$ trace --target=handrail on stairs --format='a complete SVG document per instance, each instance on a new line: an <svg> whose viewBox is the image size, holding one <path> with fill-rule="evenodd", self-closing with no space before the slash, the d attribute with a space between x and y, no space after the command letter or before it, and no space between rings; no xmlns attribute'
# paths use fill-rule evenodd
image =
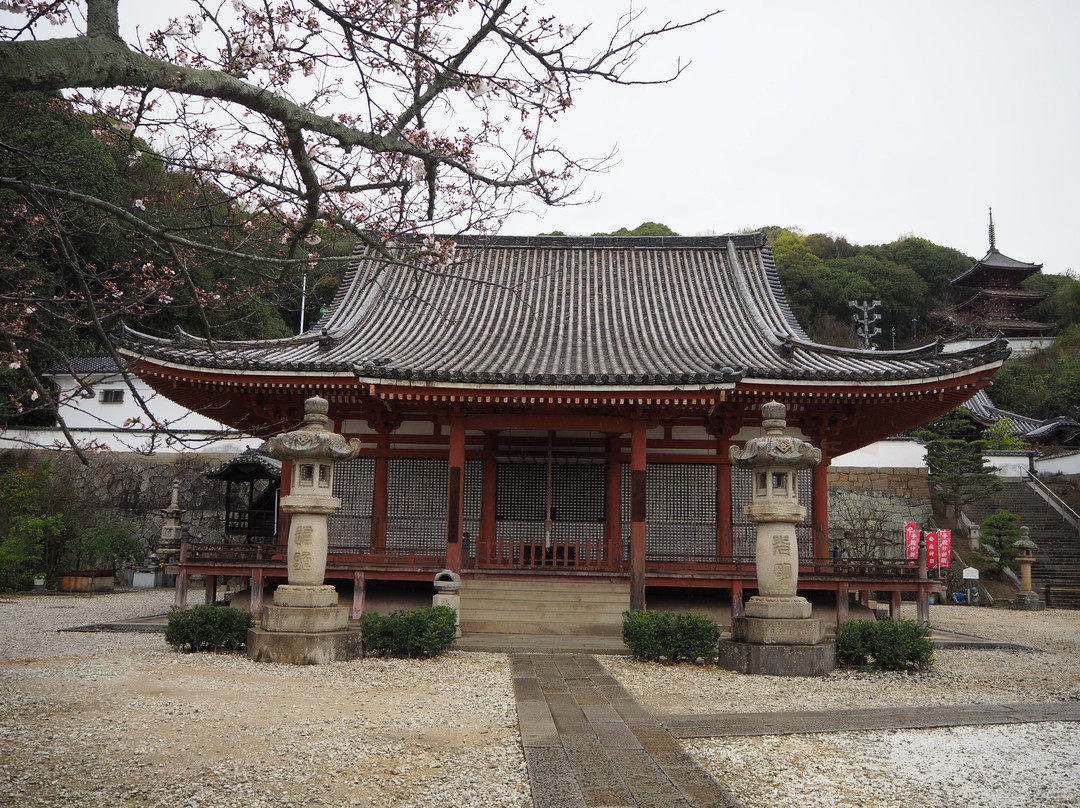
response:
<svg viewBox="0 0 1080 808"><path fill-rule="evenodd" d="M1022 478L1029 486L1037 494L1043 499L1068 522L1080 532L1080 516L1035 474L1029 470L1024 470Z"/></svg>

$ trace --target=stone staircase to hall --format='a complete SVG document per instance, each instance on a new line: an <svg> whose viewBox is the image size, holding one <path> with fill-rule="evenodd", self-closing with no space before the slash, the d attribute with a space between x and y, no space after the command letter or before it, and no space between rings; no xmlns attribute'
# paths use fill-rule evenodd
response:
<svg viewBox="0 0 1080 808"><path fill-rule="evenodd" d="M629 584L604 581L559 581L496 579L469 579L461 583L459 621L463 635L476 634L621 637L623 611L629 608L630 592Z"/></svg>
<svg viewBox="0 0 1080 808"><path fill-rule="evenodd" d="M1051 589L1049 606L1076 609L1080 609L1080 532L1056 511L1023 480L1003 480L1004 488L985 500L963 508L967 517L979 524L999 509L1010 511L1019 515L1019 524L1029 527L1031 540L1039 547L1035 552L1035 562L1032 567L1032 586L1042 595L1048 585Z"/></svg>

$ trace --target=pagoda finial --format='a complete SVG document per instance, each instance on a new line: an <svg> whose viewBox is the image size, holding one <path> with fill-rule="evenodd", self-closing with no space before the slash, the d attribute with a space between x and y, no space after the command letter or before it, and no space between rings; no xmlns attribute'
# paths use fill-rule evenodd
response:
<svg viewBox="0 0 1080 808"><path fill-rule="evenodd" d="M996 239L992 213L992 206L989 210L989 243L991 252L996 250Z"/></svg>

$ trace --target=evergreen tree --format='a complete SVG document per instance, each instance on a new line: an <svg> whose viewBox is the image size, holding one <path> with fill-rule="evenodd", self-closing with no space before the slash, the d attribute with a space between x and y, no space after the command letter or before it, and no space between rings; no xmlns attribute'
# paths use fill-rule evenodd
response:
<svg viewBox="0 0 1080 808"><path fill-rule="evenodd" d="M999 509L981 524L978 547L971 554L971 560L976 564L989 566L992 577L1000 577L1006 569L1018 570L1016 543L1020 540L1019 516L1015 513Z"/></svg>

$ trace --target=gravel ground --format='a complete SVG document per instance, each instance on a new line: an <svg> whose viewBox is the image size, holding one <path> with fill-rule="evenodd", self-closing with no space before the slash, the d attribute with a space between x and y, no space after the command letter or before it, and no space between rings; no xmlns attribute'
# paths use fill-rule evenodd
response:
<svg viewBox="0 0 1080 808"><path fill-rule="evenodd" d="M34 596L0 599L0 806L245 806L531 806L506 656L453 652L434 661L363 660L316 667L271 666L234 655L181 655L168 650L159 634L57 632L62 628L163 612L173 593L161 590L82 597ZM941 805L1003 808L1028 803L1051 808L1080 805L1080 725L1052 724L689 741L685 746L750 808ZM665 714L1074 700L1080 696L1080 612L1017 613L1006 610L935 606L930 619L940 628L1034 646L1041 652L938 650L934 671L924 674L864 674L842 671L820 679L753 677L692 666L651 666L618 657L601 658L613 673L651 712Z"/></svg>
<svg viewBox="0 0 1080 808"><path fill-rule="evenodd" d="M172 592L157 591L69 598L47 596L0 599L0 806L160 806L164 808L291 806L493 806L513 808L531 805L506 656L452 652L432 661L364 660L320 666L280 666L255 663L240 655L183 655L168 649L160 634L55 632L59 628L160 613L170 604Z"/></svg>
<svg viewBox="0 0 1080 808"><path fill-rule="evenodd" d="M686 741L685 748L750 808L872 808L947 805L956 808L1009 808L1025 804L1056 808L1080 806L1080 723L1048 723L909 731L833 733ZM934 670L923 674L836 672L827 677L807 679L753 676L686 666L654 668L627 658L604 657L603 662L646 708L657 714L677 714L927 706L931 705L1067 701L1080 698L1080 611L1015 612L1005 609L934 606L930 623L942 629L1026 645L1039 651L936 649Z"/></svg>

